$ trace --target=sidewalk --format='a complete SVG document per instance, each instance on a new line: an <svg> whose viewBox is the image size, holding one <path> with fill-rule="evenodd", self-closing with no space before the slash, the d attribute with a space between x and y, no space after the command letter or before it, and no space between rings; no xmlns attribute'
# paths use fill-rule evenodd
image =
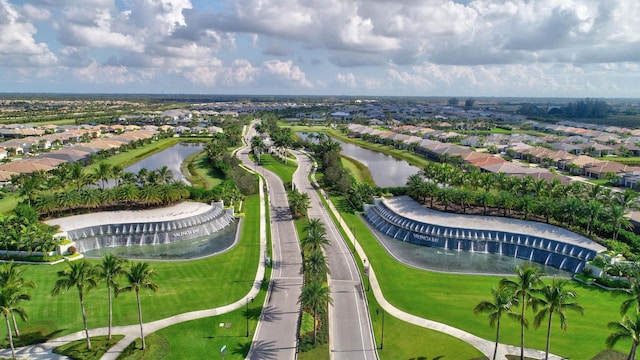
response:
<svg viewBox="0 0 640 360"><path fill-rule="evenodd" d="M265 265L261 258L266 251L266 222L263 186L263 178L259 179L260 211L260 251L258 261L258 268L252 289L243 298L231 304L216 308L185 313L143 324L145 336L169 326L183 322L227 313L244 307L247 299L256 297L260 290L265 273ZM85 339L83 330L50 340L45 343L16 348L16 356L20 359L48 360L67 359L69 358L52 353L53 349L69 342ZM126 335L100 359L105 360L114 360L121 354L123 350L139 337L140 333L139 323L125 326L117 326L112 328L112 333ZM90 336L107 335L108 328L89 329ZM11 358L11 349L1 349L0 358Z"/></svg>
<svg viewBox="0 0 640 360"><path fill-rule="evenodd" d="M422 318L405 312L397 308L388 302L381 290L374 271L373 266L369 265L369 276L370 286L378 303L389 314L403 321L419 326L448 334L466 342L480 351L489 358L492 358L495 347L495 342L484 339L457 328L441 323ZM327 200L330 209L334 214L343 230L347 235L348 239L352 242L360 259L366 259L367 255L355 238L350 227L346 224L333 204L331 200ZM506 355L520 355L520 347L510 345L500 344L498 348L497 359L506 359ZM525 349L525 356L536 358L544 358L544 351L532 349ZM549 359L558 360L564 359L558 355L549 354ZM319 188L322 196L326 195L323 189Z"/></svg>

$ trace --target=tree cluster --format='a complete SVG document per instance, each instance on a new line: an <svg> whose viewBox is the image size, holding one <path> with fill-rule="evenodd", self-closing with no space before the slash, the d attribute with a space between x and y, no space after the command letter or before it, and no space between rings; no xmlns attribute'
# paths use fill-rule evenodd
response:
<svg viewBox="0 0 640 360"><path fill-rule="evenodd" d="M626 214L636 206L638 194L634 191L614 192L610 189L599 185L591 186L578 182L565 185L556 180L550 182L528 176L523 178L507 176L503 173L484 173L475 168L465 171L460 168L447 164L430 163L421 172L410 177L407 182L407 194L420 202L428 202L430 207L448 211L453 210L465 213L472 209L483 214L518 217L528 220L542 221L566 227L589 236L594 235L612 240L605 242L607 246L625 254L629 258L635 259L640 253L640 239L622 230L631 226Z"/></svg>
<svg viewBox="0 0 640 360"><path fill-rule="evenodd" d="M33 251L41 251L46 254L54 250L61 240L54 237L55 228L39 222L38 215L32 208L25 204L17 206L11 214L7 215L0 215L0 245L5 252L2 255L6 258L12 258L8 253L10 250L23 252L30 257Z"/></svg>
<svg viewBox="0 0 640 360"><path fill-rule="evenodd" d="M480 302L474 309L474 314L484 313L488 314L490 326L496 326L496 332L495 348L492 360L496 359L500 335L501 316L506 315L520 324L520 359L524 360L525 336L525 329L529 323L527 319L527 308L532 308L535 314L534 319L534 324L536 328L544 324L547 330L545 356L545 360L549 357L552 324L554 316L560 318L560 328L565 332L567 328L567 310L575 311L582 314L584 310L574 299L578 297L576 293L565 288L569 284L569 280L553 278L551 284L544 284L541 279L544 275L537 266L527 264L515 267L516 279L504 278L500 280L498 289L492 289L493 300Z"/></svg>

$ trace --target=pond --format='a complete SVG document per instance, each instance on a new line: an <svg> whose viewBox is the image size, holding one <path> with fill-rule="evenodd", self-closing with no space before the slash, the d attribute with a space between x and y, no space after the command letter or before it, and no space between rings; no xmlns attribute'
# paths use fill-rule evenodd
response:
<svg viewBox="0 0 640 360"><path fill-rule="evenodd" d="M343 155L350 157L364 164L369 169L376 184L380 187L390 187L405 186L408 178L412 175L418 173L421 169L411 165L403 160L399 160L389 155L363 148L353 144L343 142L339 140L332 139L341 145ZM306 139L309 134L298 132L296 134L302 139Z"/></svg>
<svg viewBox="0 0 640 360"><path fill-rule="evenodd" d="M203 150L205 145L204 143L199 143L181 142L162 151L145 158L134 164L124 169L127 172L137 173L140 169L145 168L150 171L159 169L163 166L166 166L172 171L174 179L188 183L181 171L180 167L184 160L193 154Z"/></svg>

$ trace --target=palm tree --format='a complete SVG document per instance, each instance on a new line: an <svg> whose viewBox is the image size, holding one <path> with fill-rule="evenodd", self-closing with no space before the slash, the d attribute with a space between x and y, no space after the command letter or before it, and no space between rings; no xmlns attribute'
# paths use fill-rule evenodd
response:
<svg viewBox="0 0 640 360"><path fill-rule="evenodd" d="M87 184L91 181L91 175L87 173L85 169L79 162L75 162L71 167L69 174L69 178L76 186L78 193L82 187Z"/></svg>
<svg viewBox="0 0 640 360"><path fill-rule="evenodd" d="M113 170L112 166L108 163L104 162L100 162L95 170L94 174L93 174L96 179L101 181L101 188L104 189L105 187L105 183L110 179L113 174Z"/></svg>
<svg viewBox="0 0 640 360"><path fill-rule="evenodd" d="M628 277L630 285L628 289L619 289L614 292L614 295L622 294L630 296L630 297L621 303L620 310L621 315L626 314L630 308L634 307L635 311L633 312L640 315L640 271L635 270L632 275Z"/></svg>
<svg viewBox="0 0 640 360"><path fill-rule="evenodd" d="M24 288L35 288L36 284L32 281L26 281L22 275L24 270L16 264L12 261L5 263L0 267L0 289L5 289L10 288L19 293ZM21 335L13 312L11 312L11 316L16 335L17 338Z"/></svg>
<svg viewBox="0 0 640 360"><path fill-rule="evenodd" d="M326 231L323 223L317 218L311 218L307 223L304 228L304 229L307 234L307 236L302 239L301 243L303 252L305 251L309 252L322 249L324 246L329 244L329 241L326 236Z"/></svg>
<svg viewBox="0 0 640 360"><path fill-rule="evenodd" d="M537 308L537 300L533 295L536 287L542 283L541 278L543 275L539 268L526 262L524 266L516 266L515 271L517 279L515 281L510 279L505 278L500 281L500 288L511 290L521 306L521 312L519 317L519 321L521 326L521 350L520 359L524 360L524 333L525 327L528 327L528 322L525 315L526 309L528 305L532 305L535 311Z"/></svg>
<svg viewBox="0 0 640 360"><path fill-rule="evenodd" d="M30 295L20 291L20 290L10 286L8 287L4 287L0 289L0 311L4 315L12 356L14 360L16 359L15 351L12 334L11 325L9 320L9 316L13 316L14 312L18 314L25 322L28 318L27 314L24 308L20 307L19 304L22 300L30 300Z"/></svg>
<svg viewBox="0 0 640 360"><path fill-rule="evenodd" d="M619 232L622 227L628 228L632 226L629 220L626 216L627 215L623 207L618 205L612 205L609 210L609 218L611 222L613 229L613 240L617 240Z"/></svg>
<svg viewBox="0 0 640 360"><path fill-rule="evenodd" d="M313 312L314 326L314 345L317 338L317 314L319 309L328 303L332 304L332 299L330 293L329 288L324 285L323 281L319 280L312 280L304 286L298 300L303 306Z"/></svg>
<svg viewBox="0 0 640 360"><path fill-rule="evenodd" d="M173 180L174 176L172 171L165 165L158 169L157 171L160 183L165 184L169 184Z"/></svg>
<svg viewBox="0 0 640 360"><path fill-rule="evenodd" d="M118 285L117 281L119 277L125 273L126 271L125 265L126 261L110 254L104 256L101 263L98 267L100 277L105 280L108 291L108 315L109 319L108 324L108 339L111 340L112 316L112 289L117 289Z"/></svg>
<svg viewBox="0 0 640 360"><path fill-rule="evenodd" d="M518 299L514 297L513 293L505 289L497 290L492 288L493 302L489 301L483 301L476 305L474 312L476 315L480 313L487 313L489 318L489 323L491 327L496 326L496 333L494 353L492 359L496 360L500 332L501 318L505 313L510 317L519 320L519 315L511 312L511 307L518 304Z"/></svg>
<svg viewBox="0 0 640 360"><path fill-rule="evenodd" d="M621 340L631 340L632 344L630 352L627 358L629 360L635 360L635 356L637 348L640 343L640 314L636 313L632 317L626 316L619 322L609 322L608 327L615 331L609 335L606 340L606 344L610 349Z"/></svg>
<svg viewBox="0 0 640 360"><path fill-rule="evenodd" d="M324 255L321 250L313 250L305 257L304 262L304 267L303 269L304 273L309 275L309 279L316 280L324 279L324 274L330 274L330 270L325 256Z"/></svg>
<svg viewBox="0 0 640 360"><path fill-rule="evenodd" d="M98 274L94 266L84 260L78 260L80 261L69 262L67 263L68 267L65 269L57 272L59 278L56 282L52 291L52 295L54 296L58 295L61 291L71 289L73 286L77 288L80 303L84 326L87 343L87 348L91 351L91 341L89 335L87 323L87 317L84 302L85 291L89 291L93 287L97 286L98 282Z"/></svg>
<svg viewBox="0 0 640 360"><path fill-rule="evenodd" d="M124 275L129 284L128 286L118 289L118 294L125 291L135 291L136 295L142 345L142 349L144 350L146 345L144 336L143 327L142 311L139 292L143 289L148 289L156 292L158 288L157 283L156 285L151 278L158 274L156 271L150 268L148 263L144 262L137 262L131 264L131 265Z"/></svg>
<svg viewBox="0 0 640 360"><path fill-rule="evenodd" d="M547 334L545 356L545 360L548 360L552 320L553 315L556 314L560 317L560 326L564 333L567 327L566 310L576 311L583 315L584 309L577 302L569 302L573 299L577 298L577 294L572 291L563 289L568 283L567 279L558 280L554 277L552 283L543 287L540 291L542 297L538 300L542 308L535 316L534 321L536 328L547 318Z"/></svg>

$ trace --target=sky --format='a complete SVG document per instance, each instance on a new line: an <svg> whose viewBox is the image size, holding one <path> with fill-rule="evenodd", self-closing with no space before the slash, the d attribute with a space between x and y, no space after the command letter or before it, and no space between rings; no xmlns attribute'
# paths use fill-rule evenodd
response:
<svg viewBox="0 0 640 360"><path fill-rule="evenodd" d="M396 96L450 96L640 98L640 0L244 0L0 0L0 92L229 94Z"/></svg>

